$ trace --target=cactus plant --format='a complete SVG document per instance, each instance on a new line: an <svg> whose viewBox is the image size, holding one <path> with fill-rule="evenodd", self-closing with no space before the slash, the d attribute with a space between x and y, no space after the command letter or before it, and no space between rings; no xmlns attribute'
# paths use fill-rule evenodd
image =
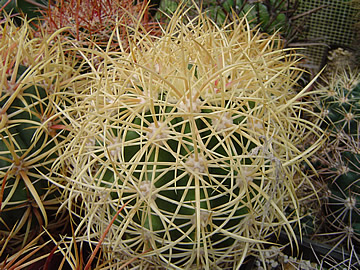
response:
<svg viewBox="0 0 360 270"><path fill-rule="evenodd" d="M301 170L301 165L319 145L320 139L304 153L298 147L311 134L319 135L320 129L300 117L308 105L299 101L308 92L306 87L298 93L293 89L302 71L295 65L298 61L296 54L282 48L275 36L254 35L245 19L239 19L222 29L202 14L184 24L181 7L173 16L162 37L155 41L135 30L129 38L134 45L129 53L103 54L100 68L79 77L67 99L72 99L72 104L62 104L61 114L69 120L70 139L53 168L68 168L68 184L64 186L67 206L72 211L78 207L85 213L75 233L81 238L79 232L85 227L86 235L81 239L92 242L101 235L119 208L127 202L127 207L117 217L103 243L104 252L115 268L125 262L129 267L151 267L173 269L232 269L240 266L248 254L255 254L274 235L283 229L295 240L292 224L299 222L297 187L308 179Z"/></svg>
<svg viewBox="0 0 360 270"><path fill-rule="evenodd" d="M317 111L323 116L324 120L320 126L326 131L327 136L327 140L320 152L316 156L316 164L320 175L328 184L329 191L328 196L328 201L326 205L327 215L327 229L335 234L340 235L331 240L337 241L343 237L342 241L346 239L346 244L349 248L358 246L360 235L360 199L359 194L360 190L359 179L360 160L359 135L360 127L359 123L360 117L359 111L360 91L360 76L358 71L350 69L342 65L339 69L327 72L328 76L320 85L323 95L316 96L317 102Z"/></svg>
<svg viewBox="0 0 360 270"><path fill-rule="evenodd" d="M321 92L312 97L315 105L314 111L321 116L322 120L313 121L322 128L326 136L326 140L324 144L312 159L313 164L319 174L312 181L324 183L324 191L322 195L322 211L317 210L318 216L322 215L322 223L319 223L316 229L316 234L311 235L320 242L332 243L332 247L322 261L322 265L331 267L335 261L338 267L342 266L354 269L360 265L359 250L360 234L359 223L360 219L359 176L360 163L359 148L360 143L359 138L360 127L359 122L360 76L355 59L356 52L339 48L329 52L326 69L316 87ZM337 249L342 249L344 253L340 256Z"/></svg>
<svg viewBox="0 0 360 270"><path fill-rule="evenodd" d="M99 47L113 51L117 50L121 47L128 47L127 41L124 37L126 36L124 25L132 25L138 22L148 32L152 31L156 32L159 27L158 23L151 22L149 14L149 8L146 1L140 1L136 4L133 4L137 1L127 0L117 0L113 1L103 0L99 1L85 0L69 0L65 1L58 1L54 3L50 2L47 8L40 10L43 16L40 18L40 24L38 28L39 33L45 32L51 33L61 29L68 28L64 32L64 38L68 40L72 40L81 47L92 47L96 43L95 47ZM113 30L117 26L118 32L112 37Z"/></svg>
<svg viewBox="0 0 360 270"><path fill-rule="evenodd" d="M33 38L30 24L25 20L21 27L16 27L8 16L6 21L1 26L1 37L0 50L1 64L0 129L0 234L8 247L7 253L10 254L12 248L19 248L45 228L49 229L63 226L63 219L53 220L59 205L58 198L60 194L57 188L44 179L44 175L49 175L51 164L58 154L56 145L65 137L61 118L55 116L56 91L72 72L72 66L59 61L64 60L62 51L58 47L56 42L53 46L49 45L56 34L42 39Z"/></svg>

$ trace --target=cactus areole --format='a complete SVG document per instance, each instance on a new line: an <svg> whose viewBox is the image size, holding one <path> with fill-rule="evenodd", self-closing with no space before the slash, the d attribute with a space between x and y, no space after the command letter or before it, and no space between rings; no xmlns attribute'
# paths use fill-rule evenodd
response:
<svg viewBox="0 0 360 270"><path fill-rule="evenodd" d="M132 44L136 44L128 54L105 56L100 68L80 80L76 87L75 102L62 111L70 119L73 139L68 144L58 164L67 164L70 171L68 191L75 196L81 196L81 207L87 210L83 221L87 226L90 237L101 235L116 212L125 202L129 202L113 224L103 243L104 248L108 247L108 255L118 263L132 261L132 266L144 267L154 265L171 269L206 269L231 268L241 265L248 253L261 250L268 237L283 228L293 237L291 224L299 220L296 211L286 212L288 208L297 209L296 186L307 177L301 173L300 164L313 150L303 153L297 147L308 134L317 133L316 128L299 117L303 108L299 101L306 89L298 93L291 90L299 76L295 55L283 49L275 36L262 37L249 30L245 19L220 29L203 15L186 23L176 14L162 36L156 41L134 34Z"/></svg>

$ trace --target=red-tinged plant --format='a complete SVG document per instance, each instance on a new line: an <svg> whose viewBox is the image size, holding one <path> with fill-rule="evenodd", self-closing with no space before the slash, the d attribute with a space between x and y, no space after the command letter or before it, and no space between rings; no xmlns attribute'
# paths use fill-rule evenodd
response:
<svg viewBox="0 0 360 270"><path fill-rule="evenodd" d="M123 46L128 47L126 37L127 31L131 26L138 28L139 23L145 32L155 34L159 32L159 23L151 22L149 12L149 7L146 0L135 4L133 0L62 0L55 3L53 1L49 1L47 9L40 11L44 15L41 19L41 27L37 27L39 32L43 31L52 33L60 29L67 28L67 31L64 32L64 38L70 39L82 44L88 45L94 42L99 46L103 47L108 46L108 50L115 50ZM111 38L114 28L117 28L117 35Z"/></svg>

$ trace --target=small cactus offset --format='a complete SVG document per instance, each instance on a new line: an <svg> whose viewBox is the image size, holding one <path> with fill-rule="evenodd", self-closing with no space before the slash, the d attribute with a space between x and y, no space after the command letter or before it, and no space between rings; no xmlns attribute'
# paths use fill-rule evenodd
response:
<svg viewBox="0 0 360 270"><path fill-rule="evenodd" d="M20 248L43 230L42 226L48 229L63 226L61 219L54 221L59 205L58 198L60 194L57 188L44 179L50 172L52 163L58 155L57 145L63 138L64 126L61 119L56 116L56 88L61 88L62 81L69 77L72 72L71 66L58 63L63 55L56 45L52 47L48 45L51 41L51 37L40 39L33 38L31 27L26 20L21 27L16 27L8 16L6 20L0 27L1 31L0 50L1 61L0 65L1 79L0 112L0 222L1 247L8 246L7 255L11 253L10 248Z"/></svg>
<svg viewBox="0 0 360 270"><path fill-rule="evenodd" d="M221 29L203 14L185 23L181 8L173 16L162 36L155 41L137 31L129 39L133 45L129 53L104 54L100 68L82 76L64 95L70 104L61 104L64 108L60 113L69 120L69 140L53 169L65 166L68 170L68 183L64 188L68 198L65 202L70 210L79 208L84 215L75 233L85 241L97 241L103 233L117 211L127 202L126 208L118 215L103 242L104 253L115 268L122 264L143 269L150 267L162 269L235 269L241 265L248 254L257 254L269 238L283 229L294 239L293 225L300 220L296 188L308 179L301 170L301 165L319 145L320 139L304 153L299 147L308 136L319 136L321 130L300 117L308 105L298 100L309 94L306 87L298 93L292 90L302 72L297 67L297 54L282 48L275 36L254 35L245 19L238 19ZM87 232L82 238L80 231Z"/></svg>

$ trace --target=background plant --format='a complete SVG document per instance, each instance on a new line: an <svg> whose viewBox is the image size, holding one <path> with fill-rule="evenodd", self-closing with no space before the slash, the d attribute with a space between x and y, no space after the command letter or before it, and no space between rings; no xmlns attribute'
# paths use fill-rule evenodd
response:
<svg viewBox="0 0 360 270"><path fill-rule="evenodd" d="M155 34L157 29L159 28L158 23L150 21L149 8L146 1L139 1L136 3L131 0L117 0L113 1L103 0L99 1L85 0L78 1L76 0L67 0L54 3L51 0L47 8L40 10L42 15L40 18L41 24L38 32L46 32L51 33L61 29L66 29L63 33L63 39L72 40L81 47L99 47L113 51L128 47L126 36L126 26L129 25L134 27L137 23L139 28L143 28L145 32ZM115 27L118 31L113 35Z"/></svg>
<svg viewBox="0 0 360 270"><path fill-rule="evenodd" d="M298 13L299 1L297 0L282 0L278 1L274 0L267 0L263 1L253 0L202 0L200 1L195 1L199 7L211 17L217 24L221 25L226 21L234 19L233 12L238 16L241 17L246 14L252 28L257 28L260 32L271 34L278 33L286 43L283 44L287 47L298 46L305 46L307 42L306 40L300 40L299 36L303 30L298 21L300 19L310 15L317 11L317 9L311 10L305 13ZM175 11L179 1L163 0L161 3L161 10L167 13ZM191 1L187 2L191 5Z"/></svg>

